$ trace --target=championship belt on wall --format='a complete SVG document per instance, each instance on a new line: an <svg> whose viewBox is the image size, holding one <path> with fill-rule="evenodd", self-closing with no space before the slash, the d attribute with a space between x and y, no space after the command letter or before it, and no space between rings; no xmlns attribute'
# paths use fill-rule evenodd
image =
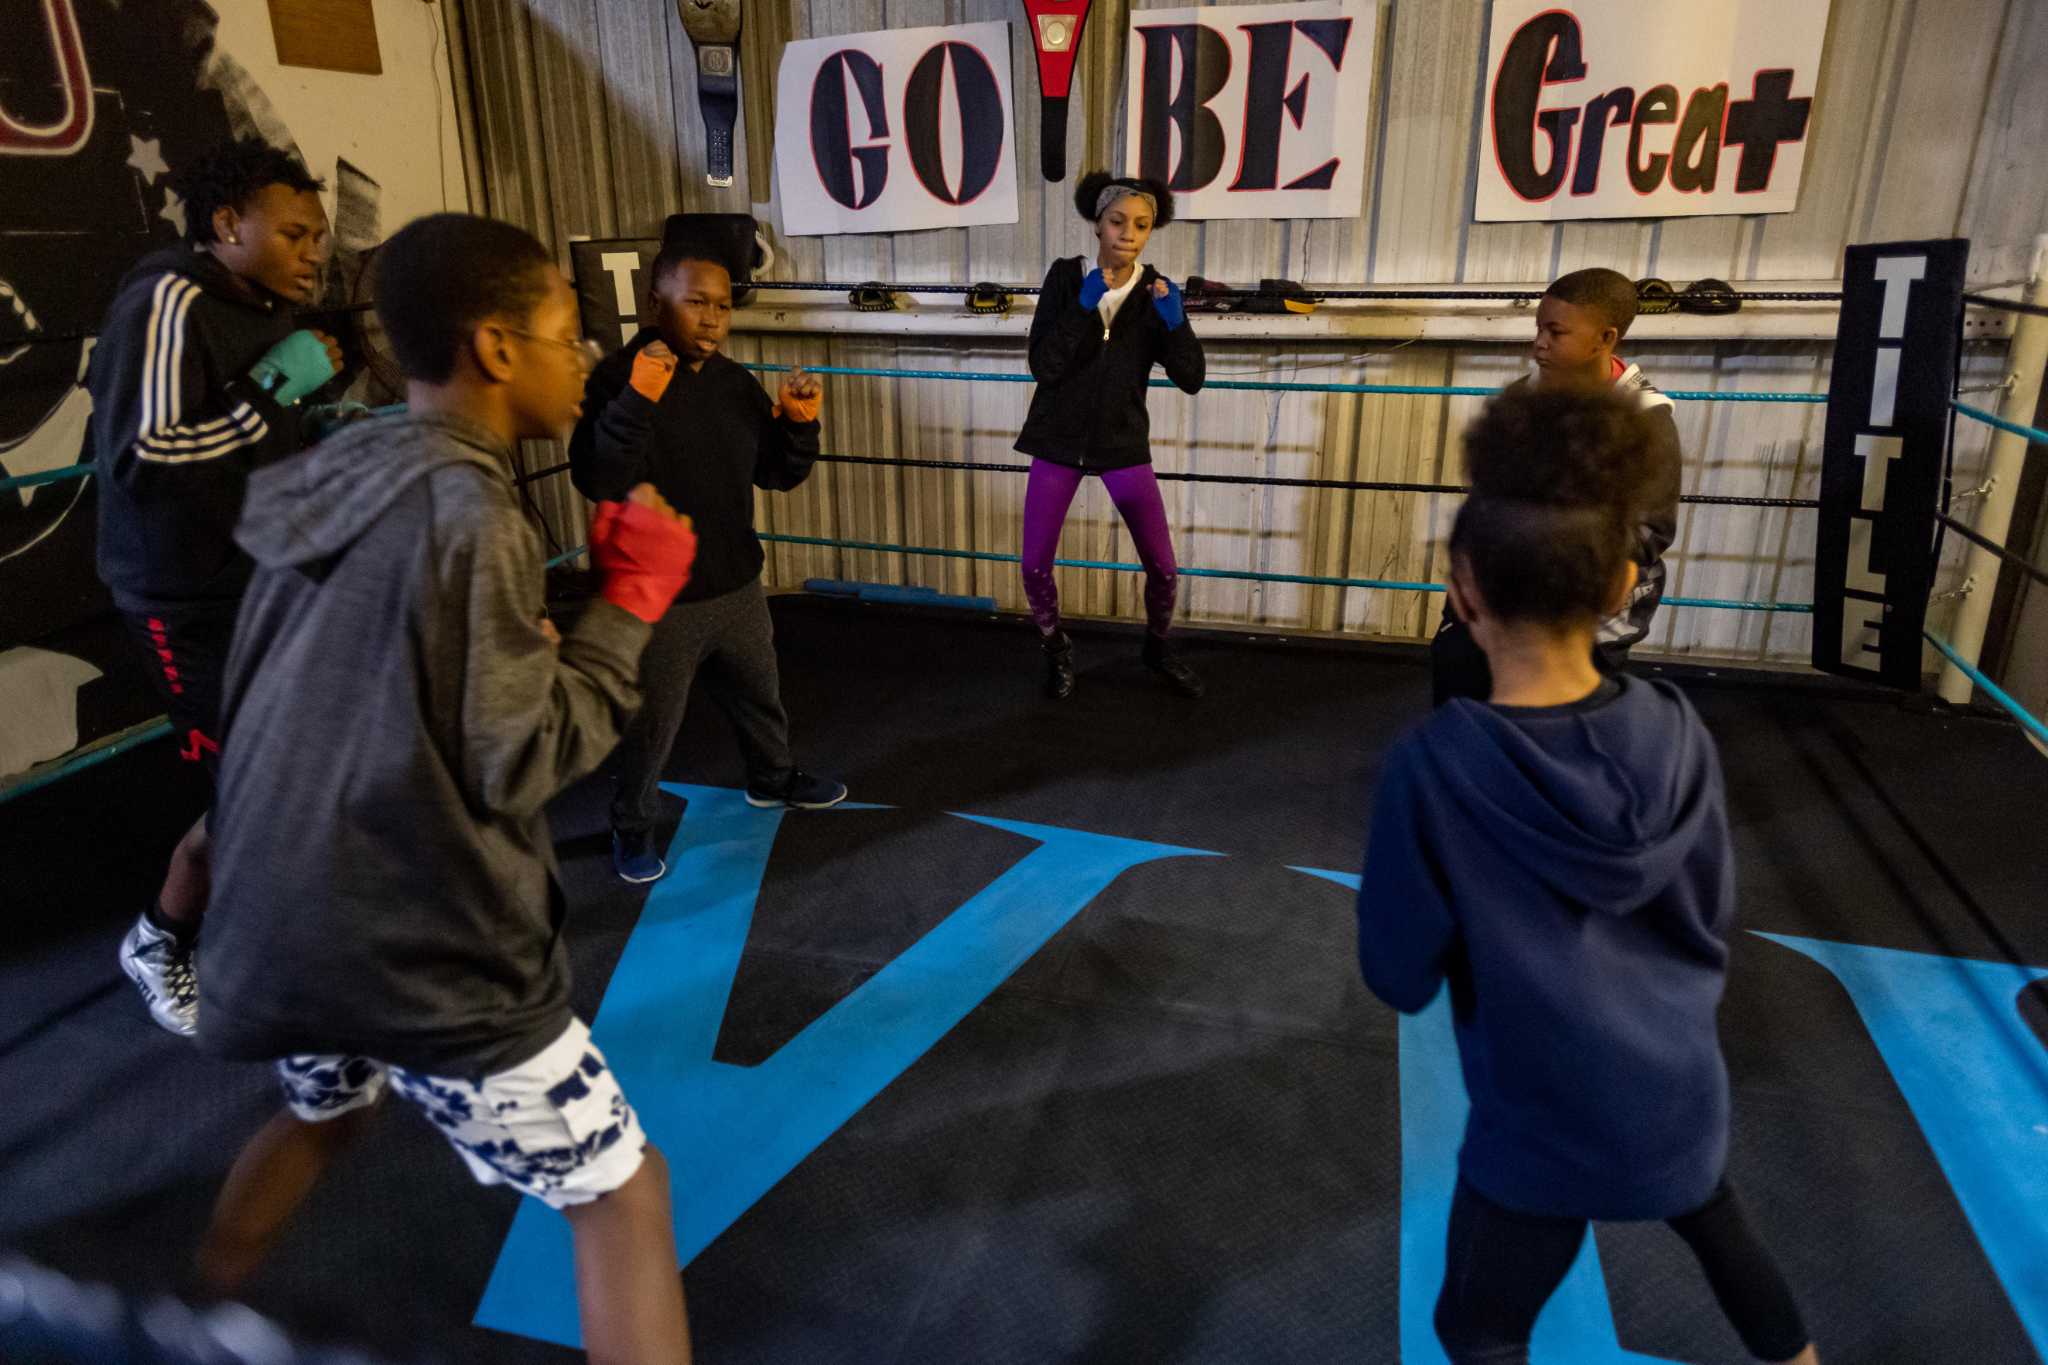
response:
<svg viewBox="0 0 2048 1365"><path fill-rule="evenodd" d="M1055 182L1064 179L1068 104L1072 74L1090 0L1023 0L1032 29L1041 89L1041 162L1044 179Z"/></svg>
<svg viewBox="0 0 2048 1365"><path fill-rule="evenodd" d="M727 189L733 185L733 138L738 109L738 45L742 20L740 0L676 0L679 16L696 52L698 100L707 135L707 184Z"/></svg>

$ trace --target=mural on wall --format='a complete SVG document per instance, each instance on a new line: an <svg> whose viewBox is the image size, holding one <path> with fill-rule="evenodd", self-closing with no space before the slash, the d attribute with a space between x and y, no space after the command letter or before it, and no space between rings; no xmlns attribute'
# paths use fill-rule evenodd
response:
<svg viewBox="0 0 2048 1365"><path fill-rule="evenodd" d="M218 14L198 0L10 0L8 30L24 39L0 46L0 478L33 475L81 463L90 404L82 383L96 328L125 271L146 252L176 241L183 230L182 206L168 184L175 167L230 136L257 135L289 148L294 140L248 71L217 43ZM107 602L93 566L93 482L74 478L0 492L0 678L9 697L36 697L35 706L0 706L0 778L158 710L127 643L105 620ZM327 286L329 305L348 300L367 250L380 239L377 183L344 161L314 170L333 186L336 255Z"/></svg>

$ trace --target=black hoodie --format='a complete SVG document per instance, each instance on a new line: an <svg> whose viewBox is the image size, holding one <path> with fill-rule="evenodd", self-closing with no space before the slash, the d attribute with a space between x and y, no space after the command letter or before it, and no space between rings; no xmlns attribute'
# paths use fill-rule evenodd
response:
<svg viewBox="0 0 2048 1365"><path fill-rule="evenodd" d="M765 555L753 526L754 490L788 491L808 478L819 449L820 423L787 421L776 415L774 403L748 369L718 353L695 370L679 363L658 405L630 387L631 366L640 349L660 338L653 328L644 328L621 350L600 363L587 381L584 409L569 446L572 482L589 499L624 499L635 484L649 480L675 509L691 517L699 545L689 582L675 601L683 604L711 599L742 588L760 576Z"/></svg>
<svg viewBox="0 0 2048 1365"><path fill-rule="evenodd" d="M1104 329L1098 309L1080 306L1080 289L1091 266L1082 257L1054 260L1042 285L1029 335L1028 365L1037 382L1015 449L1038 458L1091 471L1146 465L1151 459L1147 397L1152 366L1162 365L1172 382L1188 394L1199 392L1206 378L1203 345L1187 320L1170 330L1151 302L1157 271L1146 265L1111 326Z"/></svg>
<svg viewBox="0 0 2048 1365"><path fill-rule="evenodd" d="M92 459L99 481L98 573L124 610L238 600L252 566L233 535L250 472L301 447L298 411L280 406L248 377L249 369L297 326L288 307L277 297L240 286L227 267L206 252L182 245L145 256L126 276L103 323L86 378L93 402L90 430Z"/></svg>

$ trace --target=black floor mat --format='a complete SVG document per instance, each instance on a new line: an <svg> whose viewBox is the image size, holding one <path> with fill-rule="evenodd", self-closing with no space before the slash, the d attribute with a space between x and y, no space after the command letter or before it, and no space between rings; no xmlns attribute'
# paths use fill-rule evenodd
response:
<svg viewBox="0 0 2048 1365"><path fill-rule="evenodd" d="M789 597L774 604L798 759L890 809L784 818L717 1042L717 1059L745 1067L769 1058L1014 863L1031 842L951 813L1030 822L1226 854L1148 863L1123 874L954 1029L711 1244L686 1272L699 1359L709 1362L1394 1362L1399 1356L1400 1119L1394 1018L1357 983L1349 896L1290 867L1356 871L1378 757L1428 703L1420 655L1317 643L1191 637L1186 653L1211 686L1201 703L1171 697L1139 666L1130 632L1077 631L1078 695L1061 706L1037 698L1038 653L1026 627ZM217 1063L152 1027L113 965L115 948L199 799L167 746L154 744L0 810L10 948L0 969L0 1240L70 1273L140 1290L176 1283L231 1155L275 1103L264 1068ZM1722 749L1740 870L1742 928L2047 967L2047 766L2010 727L1826 689L1697 677L1685 685ZM1736 1092L1733 1169L1830 1362L2029 1361L2033 1348L1846 990L1820 964L1747 933L1737 937L1722 1028ZM250 1301L301 1331L353 1340L404 1360L559 1362L569 1351L469 1325L518 1200L477 1186L425 1123L393 1105L330 1176L251 1288ZM1676 1237L1633 1225L1600 1229L1599 1246L1621 1344L1654 1357L1713 1365L1745 1358ZM596 1012L647 894L610 877L602 773L557 803L579 1012ZM739 785L738 755L722 718L706 702L687 720L670 776L709 786Z"/></svg>

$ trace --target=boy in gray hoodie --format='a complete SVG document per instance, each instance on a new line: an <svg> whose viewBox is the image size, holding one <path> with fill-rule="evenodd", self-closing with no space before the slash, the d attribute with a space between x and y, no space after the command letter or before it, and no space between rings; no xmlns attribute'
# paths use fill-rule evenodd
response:
<svg viewBox="0 0 2048 1365"><path fill-rule="evenodd" d="M392 1087L440 1127L481 1182L508 1184L566 1213L573 1230L585 1341L594 1360L682 1361L689 1351L665 1166L569 1002L564 913L544 803L604 759L638 705L637 666L651 628L686 582L695 535L648 486L598 508L589 537L601 593L565 637L542 621L544 558L507 475L514 441L563 435L573 425L593 353L578 337L574 295L539 244L515 226L447 213L415 221L379 250L379 318L409 380L405 415L357 424L300 458L253 475L238 538L255 563L228 662L222 755L199 1043L225 1056L275 1061L292 1116L311 1123L365 1109ZM283 1138L295 1125L283 1115L250 1144L230 1174L203 1257L218 1284L251 1267L320 1170Z"/></svg>

